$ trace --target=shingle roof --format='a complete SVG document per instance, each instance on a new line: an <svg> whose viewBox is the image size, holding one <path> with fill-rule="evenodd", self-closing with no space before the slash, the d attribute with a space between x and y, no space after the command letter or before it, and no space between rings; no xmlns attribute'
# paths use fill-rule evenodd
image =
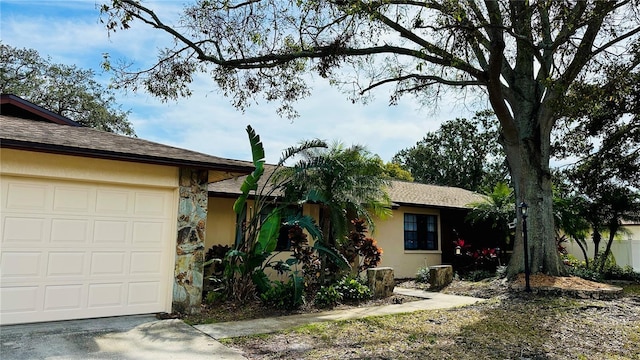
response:
<svg viewBox="0 0 640 360"><path fill-rule="evenodd" d="M397 181L391 181L391 185L388 190L389 195L393 203L397 205L406 205L445 208L468 208L470 203L484 200L482 195L464 189L451 187L431 185L411 182ZM209 191L216 195L225 196L231 196L240 194L240 187L246 176L236 178L209 184ZM264 176L261 180L264 182Z"/></svg>
<svg viewBox="0 0 640 360"><path fill-rule="evenodd" d="M19 117L20 118L29 119L73 126L82 126L82 125L64 116L60 115L13 94L1 94L0 97L1 112L3 115Z"/></svg>
<svg viewBox="0 0 640 360"><path fill-rule="evenodd" d="M217 157L184 149L169 146L149 141L106 132L86 127L78 127L25 119L11 116L0 115L0 147L55 153L79 156L100 158L174 166L186 166L203 169L225 171L237 174L246 174L252 170L252 164L248 162Z"/></svg>
<svg viewBox="0 0 640 360"><path fill-rule="evenodd" d="M485 198L477 193L467 190L459 188L400 181L392 181L388 190L391 200L395 203L401 205L412 205L436 207L449 208L469 208L469 203L481 201Z"/></svg>
<svg viewBox="0 0 640 360"><path fill-rule="evenodd" d="M225 180L214 183L210 183L208 187L208 191L221 196L236 196L241 194L240 187L246 178L246 174L245 176L240 176ZM276 166L267 164L265 167L265 173L260 179L258 183L258 188L261 189L265 185L269 178L269 176L276 168ZM280 196L283 194L279 191L275 191L272 195L276 196ZM253 192L250 194L253 195Z"/></svg>

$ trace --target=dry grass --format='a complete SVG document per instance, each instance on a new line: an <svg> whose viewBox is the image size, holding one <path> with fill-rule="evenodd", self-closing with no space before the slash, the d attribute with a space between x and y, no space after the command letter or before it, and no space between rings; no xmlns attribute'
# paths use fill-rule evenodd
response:
<svg viewBox="0 0 640 360"><path fill-rule="evenodd" d="M640 297L635 292L627 293L623 298L605 301L576 299L535 295L510 295L499 282L470 283L456 282L445 292L490 295L492 300L473 306L448 310L426 311L403 315L376 317L359 320L314 324L278 334L231 339L224 342L228 345L241 349L249 359L503 359L621 359L640 360Z"/></svg>

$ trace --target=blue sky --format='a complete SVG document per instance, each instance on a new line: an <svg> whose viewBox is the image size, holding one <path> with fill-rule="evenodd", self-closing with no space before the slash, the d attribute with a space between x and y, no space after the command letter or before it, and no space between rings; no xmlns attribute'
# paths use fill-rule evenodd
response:
<svg viewBox="0 0 640 360"><path fill-rule="evenodd" d="M367 105L353 104L337 89L331 87L321 79L309 78L313 88L311 97L296 104L300 117L292 121L277 116L275 105L260 101L243 113L230 106L230 100L218 93L215 83L206 77L196 78L192 97L164 103L146 93L117 93L117 99L123 110L131 111L129 118L140 138L227 158L250 160L250 153L245 128L250 123L262 137L269 163L277 161L282 150L304 139L319 138L330 142L337 140L347 144L361 144L388 162L397 151L413 145L423 137L426 132L436 130L442 121L459 117L470 117L474 112L455 99L444 99L435 110L433 106L423 106L411 98L403 98L398 106L388 106L388 89L380 90ZM129 30L109 35L100 22L98 6L102 0L0 0L0 37L5 44L21 48L31 48L57 62L94 70L106 86L111 75L102 73L100 66L104 53L109 53L112 59L125 59L140 68L153 63L158 49L172 40L162 32L137 23ZM155 9L163 16L170 19L179 13L184 0L145 1L148 7Z"/></svg>

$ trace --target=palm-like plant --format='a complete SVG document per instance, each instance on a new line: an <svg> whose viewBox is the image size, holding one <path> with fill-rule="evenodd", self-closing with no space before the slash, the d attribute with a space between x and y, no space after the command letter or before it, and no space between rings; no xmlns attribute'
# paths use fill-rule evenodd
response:
<svg viewBox="0 0 640 360"><path fill-rule="evenodd" d="M506 183L499 182L495 186L492 191L486 192L485 200L469 204L472 208L466 219L473 224L478 223L490 223L492 228L496 229L504 236L503 240L508 244L510 233L509 224L515 216L515 211L514 206L515 202L514 198L513 191Z"/></svg>
<svg viewBox="0 0 640 360"><path fill-rule="evenodd" d="M318 203L321 208L321 227L325 244L333 245L345 238L348 233L350 221L356 218L364 218L370 229L374 229L373 216L384 218L391 213L389 196L385 191L390 182L383 176L384 168L378 158L367 151L363 146L357 145L346 147L342 143L335 142L328 149L320 148L312 148L301 152L302 158L298 165L288 168L281 168L275 178L276 180L285 178L290 180L285 187L285 197L291 200Z"/></svg>
<svg viewBox="0 0 640 360"><path fill-rule="evenodd" d="M589 261L587 253L587 238L592 229L589 220L589 204L585 197L578 195L574 195L562 196L556 193L553 200L554 216L554 221L556 228L556 235L558 243L567 238L571 241L573 241L580 247L587 266L589 265Z"/></svg>
<svg viewBox="0 0 640 360"><path fill-rule="evenodd" d="M317 140L305 141L297 146L286 149L278 163L270 169L265 168L265 153L260 138L249 125L247 131L251 146L254 171L245 178L241 186L241 194L234 204L233 209L237 216L237 230L236 243L233 249L226 254L226 261L225 278L228 284L227 290L236 300L243 301L254 297L256 286L260 292L265 292L270 286L270 282L263 270L265 264L276 247L280 227L283 223L283 210L286 204L278 201L277 195L290 180L286 178L280 178L276 182L274 175L287 161L301 152L320 147L327 147L324 142ZM320 231L311 217L307 216L296 216L285 221L290 224L295 224L304 228L315 238L321 238ZM251 194L253 198L253 205L247 217L247 200ZM294 285L301 289L302 281L294 277ZM272 209L266 216L262 216L268 207ZM301 290L296 289L300 294Z"/></svg>

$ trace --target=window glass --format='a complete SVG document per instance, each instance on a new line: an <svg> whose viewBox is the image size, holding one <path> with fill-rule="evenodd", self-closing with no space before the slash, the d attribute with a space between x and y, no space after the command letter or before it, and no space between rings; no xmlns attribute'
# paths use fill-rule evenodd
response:
<svg viewBox="0 0 640 360"><path fill-rule="evenodd" d="M438 250L437 217L434 215L412 214L404 214L404 246L405 250Z"/></svg>

